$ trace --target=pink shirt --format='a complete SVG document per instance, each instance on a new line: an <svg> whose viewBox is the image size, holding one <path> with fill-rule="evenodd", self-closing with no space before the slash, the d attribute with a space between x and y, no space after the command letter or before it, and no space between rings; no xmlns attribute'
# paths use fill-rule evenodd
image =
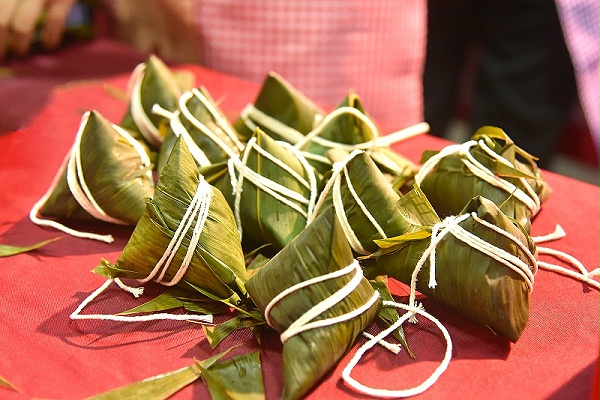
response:
<svg viewBox="0 0 600 400"><path fill-rule="evenodd" d="M422 73L425 55L426 33L426 0L317 0L295 1L267 0L201 0L196 6L195 22L199 37L202 64L214 69L260 83L270 70L277 72L310 98L319 103L332 106L338 104L352 88L361 98L367 111L386 133L423 121L422 88Z"/></svg>

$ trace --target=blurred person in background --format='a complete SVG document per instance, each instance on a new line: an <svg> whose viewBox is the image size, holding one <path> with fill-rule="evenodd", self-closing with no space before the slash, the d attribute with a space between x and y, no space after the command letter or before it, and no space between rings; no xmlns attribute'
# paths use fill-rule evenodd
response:
<svg viewBox="0 0 600 400"><path fill-rule="evenodd" d="M197 63L225 73L259 83L271 69L280 74L310 98L320 104L332 106L340 102L352 88L360 97L367 111L386 133L423 121L422 77L425 55L426 29L426 0L310 0L304 1L248 0L106 0L100 5L109 8L112 21L111 33L117 38L147 52L153 52L171 62ZM45 14L39 30L41 43L49 50L59 44L68 12L75 0L0 0L0 56L10 53L25 55L29 49L40 14Z"/></svg>
<svg viewBox="0 0 600 400"><path fill-rule="evenodd" d="M579 93L597 149L598 127L598 2L594 0L557 0L563 27L554 0L519 0L499 1L477 0L428 0L428 39L424 81L425 120L431 125L431 133L444 137L457 110L457 102L466 89L461 86L465 69L475 76L468 115L470 133L482 125L494 125L502 128L520 147L540 158L539 165L546 167L551 159L558 139L577 99L577 87L571 57L575 63L579 87ZM563 28L567 37L568 51L563 34Z"/></svg>

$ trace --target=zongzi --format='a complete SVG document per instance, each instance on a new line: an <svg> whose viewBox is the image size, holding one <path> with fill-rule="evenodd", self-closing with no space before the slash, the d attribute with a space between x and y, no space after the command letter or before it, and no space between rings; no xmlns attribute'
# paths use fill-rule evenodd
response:
<svg viewBox="0 0 600 400"><path fill-rule="evenodd" d="M113 241L111 236L101 236L75 231L55 221L39 218L38 213L46 217L63 218L84 221L98 220L123 225L135 225L143 214L145 207L144 199L153 195L154 184L149 157L144 146L133 138L128 131L112 124L96 111L84 113L73 145L46 194L36 204L29 215L34 223L59 229L75 236L85 237L107 241Z"/></svg>
<svg viewBox="0 0 600 400"><path fill-rule="evenodd" d="M240 157L231 157L226 164L209 167L208 173L220 177L210 181L222 191L234 212L240 233L244 240L252 243L255 247L270 243L274 250L281 249L303 230L306 226L315 206L317 194L317 175L303 156L288 143L275 141L257 128L254 136L250 139ZM227 167L227 174L220 174L214 169Z"/></svg>
<svg viewBox="0 0 600 400"><path fill-rule="evenodd" d="M281 334L283 345L283 364L284 384L283 399L296 399L302 396L337 363L350 348L359 334L371 323L378 313L381 301L379 295L362 275L362 270L352 255L351 249L333 211L330 207L313 222L298 236L248 280L247 287L249 296L264 314L269 325Z"/></svg>
<svg viewBox="0 0 600 400"><path fill-rule="evenodd" d="M178 138L167 163L159 177L154 197L146 201L146 209L115 265L107 265L109 278L134 278L143 282L154 280L166 286L177 285L184 288L195 290L215 300L236 303L245 296L244 283L246 279L245 262L233 215L221 192L207 183L199 173L197 167L182 138Z"/></svg>
<svg viewBox="0 0 600 400"><path fill-rule="evenodd" d="M155 108L155 113L160 113L169 119L169 130L159 152L157 171L161 171L177 137L182 135L191 153L199 166L204 167L239 155L244 148L244 144L240 140L237 133L223 114L222 114L206 89L202 88L198 89L195 88L186 92L179 97L178 110L172 113L157 106Z"/></svg>
<svg viewBox="0 0 600 400"><path fill-rule="evenodd" d="M469 202L461 214L449 217L429 227L424 227L421 234L411 233L377 242L383 248L370 259L363 261L367 276L387 275L411 286L410 306L414 306L415 290L435 299L473 320L485 325L496 333L516 342L526 325L529 314L529 297L533 287L534 275L537 270L536 247L527 233L520 225L504 215L494 203L482 197L478 197Z"/></svg>
<svg viewBox="0 0 600 400"><path fill-rule="evenodd" d="M541 205L551 193L551 189L543 177L535 162L535 158L518 147L501 128L486 126L476 131L470 140L462 144L448 146L436 154L425 152L423 160L423 166L414 178L440 216L456 215L473 198L480 195L494 202L508 216L515 219L529 232L531 219L540 211Z"/></svg>

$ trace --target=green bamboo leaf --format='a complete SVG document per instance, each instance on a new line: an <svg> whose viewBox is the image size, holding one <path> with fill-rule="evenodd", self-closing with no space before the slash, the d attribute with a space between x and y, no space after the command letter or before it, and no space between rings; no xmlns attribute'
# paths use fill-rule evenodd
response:
<svg viewBox="0 0 600 400"><path fill-rule="evenodd" d="M1 375L0 378L0 387L17 392L17 389L9 382L4 378Z"/></svg>
<svg viewBox="0 0 600 400"><path fill-rule="evenodd" d="M155 298L141 305L120 313L117 315L126 315L138 313L158 312L178 308L183 307L183 302L176 297L176 291L169 290L161 294Z"/></svg>
<svg viewBox="0 0 600 400"><path fill-rule="evenodd" d="M247 315L239 315L229 320L214 327L205 325L202 325L203 330L210 345L214 350L223 340L236 330L247 328L253 328L261 326L265 324L264 318L262 316L258 311L252 311Z"/></svg>
<svg viewBox="0 0 600 400"><path fill-rule="evenodd" d="M186 386L197 380L200 376L200 368L196 365L192 365L178 370L163 374L138 382L97 395L89 398L95 400L117 400L136 399L143 398L147 400L159 400L168 398Z"/></svg>
<svg viewBox="0 0 600 400"><path fill-rule="evenodd" d="M129 399L133 400L142 398L146 400L160 400L168 398L183 388L197 380L201 374L201 370L209 368L234 348L231 348L224 352L200 362L197 362L192 365L173 371L162 374L128 385L93 396L88 399L93 400L125 400Z"/></svg>
<svg viewBox="0 0 600 400"><path fill-rule="evenodd" d="M225 361L217 362L209 368L200 367L202 377L208 389L213 400L259 400L265 398L263 379L260 360L258 352L254 352L249 354L241 355Z"/></svg>
<svg viewBox="0 0 600 400"><path fill-rule="evenodd" d="M379 246L383 249L394 247L408 243L413 241L427 238L431 236L431 232L425 229L418 231L409 233L395 237L389 238L387 239L375 240L378 246Z"/></svg>
<svg viewBox="0 0 600 400"><path fill-rule="evenodd" d="M370 281L372 286L377 290L384 301L395 301L387 285L384 277L379 276L374 280ZM397 309L385 307L380 310L378 317L390 326L400 318ZM415 358L414 354L410 349L406 340L402 326L395 330L393 334L400 342L400 343L410 357Z"/></svg>
<svg viewBox="0 0 600 400"><path fill-rule="evenodd" d="M6 257L15 255L35 250L40 248L44 246L49 243L53 242L62 238L63 237L57 237L51 239L26 246L15 246L3 244L0 244L0 257Z"/></svg>

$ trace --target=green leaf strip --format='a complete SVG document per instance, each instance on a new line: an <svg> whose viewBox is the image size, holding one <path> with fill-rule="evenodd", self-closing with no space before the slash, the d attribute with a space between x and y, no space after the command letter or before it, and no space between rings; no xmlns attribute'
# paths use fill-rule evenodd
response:
<svg viewBox="0 0 600 400"><path fill-rule="evenodd" d="M48 244L57 240L61 239L63 237L57 237L44 241L40 242L27 246L15 246L3 244L0 244L0 257L6 257L15 255L35 250L40 248Z"/></svg>

